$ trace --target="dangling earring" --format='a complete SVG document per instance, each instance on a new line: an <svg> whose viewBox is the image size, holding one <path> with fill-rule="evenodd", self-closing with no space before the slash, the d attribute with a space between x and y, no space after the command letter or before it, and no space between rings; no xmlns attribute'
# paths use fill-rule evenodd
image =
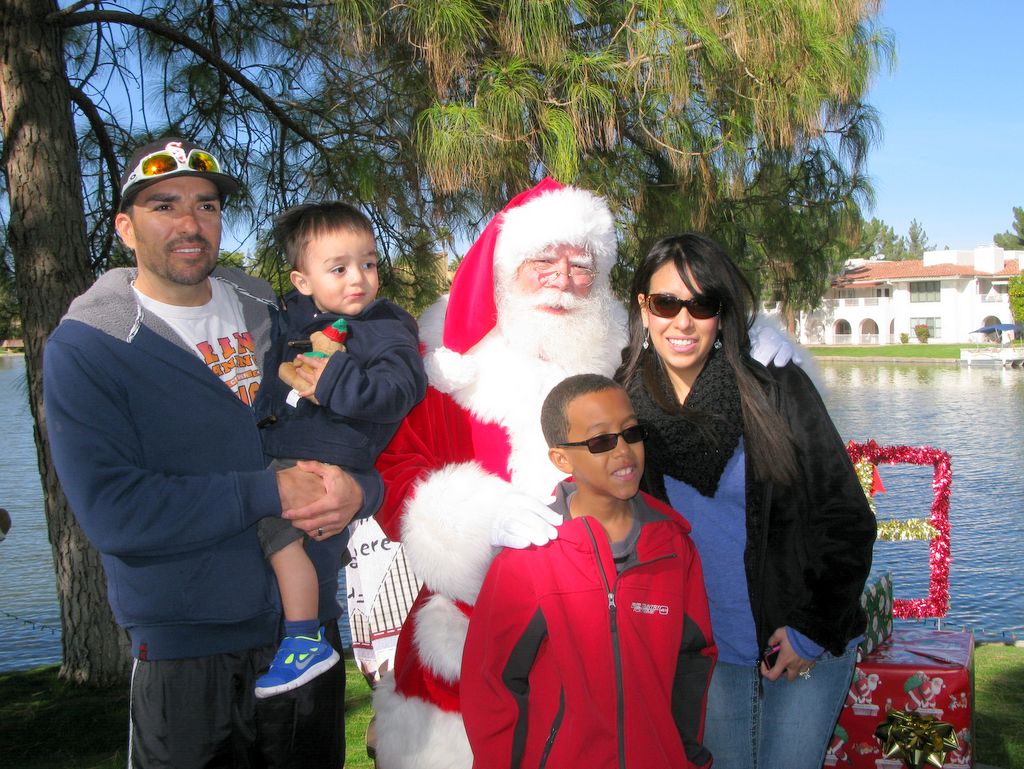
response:
<svg viewBox="0 0 1024 769"><path fill-rule="evenodd" d="M643 350L647 350L649 347L649 339L650 335L649 333L649 329L645 329L645 337L642 346Z"/></svg>
<svg viewBox="0 0 1024 769"><path fill-rule="evenodd" d="M720 350L722 347L722 343L721 339L716 339L713 346L715 350Z"/></svg>

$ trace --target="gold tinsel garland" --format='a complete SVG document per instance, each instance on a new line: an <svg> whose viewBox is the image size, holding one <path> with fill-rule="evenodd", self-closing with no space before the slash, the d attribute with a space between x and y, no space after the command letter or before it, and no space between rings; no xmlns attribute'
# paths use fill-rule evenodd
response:
<svg viewBox="0 0 1024 769"><path fill-rule="evenodd" d="M878 540L885 541L932 540L939 532L925 519L917 518L915 519L878 521Z"/></svg>
<svg viewBox="0 0 1024 769"><path fill-rule="evenodd" d="M860 483L873 514L877 515L877 511L873 496L874 464L869 459L865 458L856 462L854 466Z"/></svg>

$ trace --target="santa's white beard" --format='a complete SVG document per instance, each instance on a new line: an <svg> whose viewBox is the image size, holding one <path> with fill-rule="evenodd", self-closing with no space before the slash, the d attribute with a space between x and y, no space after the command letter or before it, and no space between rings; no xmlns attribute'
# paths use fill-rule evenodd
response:
<svg viewBox="0 0 1024 769"><path fill-rule="evenodd" d="M619 354L619 350L608 350L608 345L619 341L622 331L613 327L618 316L613 310L614 298L606 285L595 285L586 299L552 288L542 288L539 292L527 294L518 292L514 287L505 288L499 284L496 299L499 329L507 344L514 349L543 360L555 361L566 371L582 373L604 370L602 363ZM565 311L560 313L547 312L544 308L557 308Z"/></svg>

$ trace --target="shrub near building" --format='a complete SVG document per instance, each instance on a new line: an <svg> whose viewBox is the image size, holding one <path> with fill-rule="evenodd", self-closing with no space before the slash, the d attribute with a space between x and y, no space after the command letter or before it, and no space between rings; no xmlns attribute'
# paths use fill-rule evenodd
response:
<svg viewBox="0 0 1024 769"><path fill-rule="evenodd" d="M1013 318L1013 322L1024 325L1024 272L1021 275L1010 277L1008 281L1008 289L1010 309Z"/></svg>

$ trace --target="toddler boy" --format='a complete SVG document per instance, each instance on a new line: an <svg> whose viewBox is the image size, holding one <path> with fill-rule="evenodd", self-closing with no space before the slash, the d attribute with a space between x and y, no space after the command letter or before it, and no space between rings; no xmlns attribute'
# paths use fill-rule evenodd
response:
<svg viewBox="0 0 1024 769"><path fill-rule="evenodd" d="M475 605L464 649L460 695L466 729L478 768L544 766L553 769L584 766L707 767L712 758L701 743L707 690L717 651L713 642L700 562L686 523L674 510L638 491L643 469L645 428L639 424L626 392L608 377L587 374L570 377L554 387L542 405L541 424L553 465L573 479L559 483L552 508L564 517L557 538L544 546L502 551L493 562Z"/></svg>
<svg viewBox="0 0 1024 769"><path fill-rule="evenodd" d="M287 467L302 459L314 459L352 470L373 471L374 463L406 414L425 395L426 383L415 320L397 305L376 298L379 287L376 245L371 223L360 211L340 201L296 206L281 214L274 222L274 239L293 268L289 276L296 290L285 297L287 330L271 348L264 366L264 378L255 403L265 451L276 467ZM315 678L338 662L339 654L326 640L320 624L320 605L335 598L321 594L317 571L303 547L303 532L281 518L265 518L259 522L260 540L277 578L284 612L284 637L268 672L257 679L255 693L259 699L290 690ZM345 326L347 333L326 358L300 354L309 348L309 337L316 332L335 333L331 325ZM328 545L334 574L341 567L348 531L326 533L319 529L313 536Z"/></svg>

